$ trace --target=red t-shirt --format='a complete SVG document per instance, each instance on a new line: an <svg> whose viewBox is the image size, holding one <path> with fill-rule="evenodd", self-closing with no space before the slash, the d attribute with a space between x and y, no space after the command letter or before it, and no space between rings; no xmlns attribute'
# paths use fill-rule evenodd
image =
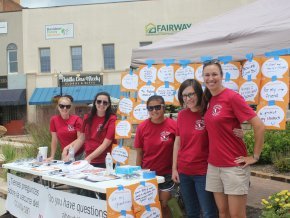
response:
<svg viewBox="0 0 290 218"><path fill-rule="evenodd" d="M82 119L79 116L75 115L71 115L70 114L69 119L64 119L59 115L55 115L51 117L50 122L50 132L56 132L57 137L61 146L61 150L63 150L66 146L72 142L77 139L77 132L81 130L82 123ZM83 150L84 149L80 149L77 153L76 155L80 154Z"/></svg>
<svg viewBox="0 0 290 218"><path fill-rule="evenodd" d="M134 144L134 148L142 148L143 152L142 167L144 169L148 169L156 171L157 175L161 176L172 173L172 161L173 149L176 131L176 121L169 118L166 118L163 123L158 124L152 123L150 119L143 121L137 128Z"/></svg>
<svg viewBox="0 0 290 218"><path fill-rule="evenodd" d="M100 128L102 125L104 121L105 117L100 117L96 115L93 118L91 127L89 129L89 125L85 124L88 117L88 115L85 115L84 120L84 124L83 124L81 132L86 134L85 135L85 142L84 144L86 156L90 155L93 152L102 144L105 138L112 141L111 145L107 147L107 149L100 155L91 161L91 163L105 163L105 159L107 152L111 152L112 145L114 142L115 133L115 129L116 115L111 115L107 122L103 128L103 129L100 133Z"/></svg>
<svg viewBox="0 0 290 218"><path fill-rule="evenodd" d="M183 174L190 175L205 175L207 171L207 162L209 150L208 137L203 118L199 112L193 112L189 109L184 109L178 113L177 124L177 136L180 136L180 149L179 147L177 162L178 172Z"/></svg>
<svg viewBox="0 0 290 218"><path fill-rule="evenodd" d="M235 128L241 128L241 123L242 123L255 117L256 115L252 108L249 107L241 95L229 89L226 89L216 96L212 97L209 103L207 111L204 118L209 137L209 157L208 162L213 165L219 167L230 167L239 165L234 162L235 158L241 156L247 156L247 152L246 147L242 139L234 135L233 130Z"/></svg>

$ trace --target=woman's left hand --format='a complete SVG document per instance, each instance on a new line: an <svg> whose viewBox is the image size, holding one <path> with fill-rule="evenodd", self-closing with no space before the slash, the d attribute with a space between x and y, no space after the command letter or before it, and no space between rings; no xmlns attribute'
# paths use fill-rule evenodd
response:
<svg viewBox="0 0 290 218"><path fill-rule="evenodd" d="M238 164L242 164L242 168L244 168L249 165L256 163L257 161L253 156L249 156L245 157L243 156L239 156L241 157L237 157L234 162Z"/></svg>

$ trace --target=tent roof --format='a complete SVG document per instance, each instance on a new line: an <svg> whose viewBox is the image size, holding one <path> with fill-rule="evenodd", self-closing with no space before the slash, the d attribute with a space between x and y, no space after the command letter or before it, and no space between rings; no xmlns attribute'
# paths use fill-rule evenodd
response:
<svg viewBox="0 0 290 218"><path fill-rule="evenodd" d="M152 59L157 63L162 63L162 59L175 59L175 62L186 59L193 63L197 62L201 62L201 56L211 56L214 58L221 56L232 56L234 60L244 60L247 53L252 53L256 56L264 55L265 52L282 49L290 47L290 0L257 0L257 1L229 12L223 15L195 25L188 29L166 38L150 45L133 50L131 64L131 66L136 67L141 64L145 64L147 59Z"/></svg>

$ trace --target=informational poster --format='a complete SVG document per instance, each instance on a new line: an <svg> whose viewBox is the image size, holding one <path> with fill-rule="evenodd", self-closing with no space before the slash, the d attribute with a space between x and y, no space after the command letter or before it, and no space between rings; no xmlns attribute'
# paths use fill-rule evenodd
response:
<svg viewBox="0 0 290 218"><path fill-rule="evenodd" d="M290 57L288 56L279 56L281 57L273 58L263 58L262 71L263 76L267 78L272 78L273 76L278 78L282 78L286 76L289 76L289 69Z"/></svg>
<svg viewBox="0 0 290 218"><path fill-rule="evenodd" d="M240 75L240 72L241 66L240 62L232 62L225 64L221 64L223 72L223 76L225 80L228 74L228 79L232 80L236 80L239 79Z"/></svg>
<svg viewBox="0 0 290 218"><path fill-rule="evenodd" d="M157 65L157 70L158 68L157 74L157 78L159 81L160 82L165 82L174 83L174 66L172 65L166 66L168 65Z"/></svg>
<svg viewBox="0 0 290 218"><path fill-rule="evenodd" d="M121 165L127 165L129 160L130 149L129 147L115 144L113 144L111 154L113 158L114 162L115 163L119 163Z"/></svg>
<svg viewBox="0 0 290 218"><path fill-rule="evenodd" d="M255 59L244 61L242 64L242 71L241 76L244 80L248 80L250 77L250 80L257 80L261 79L261 60L258 58L253 58Z"/></svg>
<svg viewBox="0 0 290 218"><path fill-rule="evenodd" d="M147 82L155 83L157 76L157 70L156 66L152 65L152 66L143 65L138 68L138 70L139 80L144 83L149 83Z"/></svg>
<svg viewBox="0 0 290 218"><path fill-rule="evenodd" d="M149 118L149 114L148 112L146 103L140 103L136 102L135 104L134 102L133 114L132 119L132 123L134 124L138 124L145 120Z"/></svg>
<svg viewBox="0 0 290 218"><path fill-rule="evenodd" d="M133 110L133 105L135 101L135 99L134 98L130 98L124 97L122 96L120 99L117 111L117 113L123 116L130 116Z"/></svg>
<svg viewBox="0 0 290 218"><path fill-rule="evenodd" d="M131 138L131 132L132 134L131 130L132 128L131 121L127 119L125 120L117 120L116 122L115 133L115 137L116 139L120 139Z"/></svg>
<svg viewBox="0 0 290 218"><path fill-rule="evenodd" d="M121 91L125 92L130 91L136 91L138 86L138 75L132 72L131 73L127 72L122 72L121 75Z"/></svg>
<svg viewBox="0 0 290 218"><path fill-rule="evenodd" d="M194 79L195 76L194 75L195 71L194 73L194 64L189 64L185 66L177 65L174 66L175 74L175 82L180 84L187 79Z"/></svg>
<svg viewBox="0 0 290 218"><path fill-rule="evenodd" d="M260 84L260 80L254 79L256 80L244 80L242 77L240 80L239 94L244 97L245 101L249 104L253 104L257 105L259 102L259 93L260 87L259 89Z"/></svg>
<svg viewBox="0 0 290 218"><path fill-rule="evenodd" d="M163 83L157 83L156 86L156 95L159 95L163 97L166 104L172 104L174 100L175 91L175 87L174 84L172 84L165 82L165 83L161 84Z"/></svg>
<svg viewBox="0 0 290 218"><path fill-rule="evenodd" d="M147 83L140 83L138 87L138 100L139 102L144 101L146 102L149 98L150 96L155 95L155 89L156 91L155 85L152 85L154 84L149 82Z"/></svg>
<svg viewBox="0 0 290 218"><path fill-rule="evenodd" d="M136 214L136 218L161 218L162 216L161 207L160 202L155 203L150 205L145 206L145 208L143 208L138 212Z"/></svg>
<svg viewBox="0 0 290 218"><path fill-rule="evenodd" d="M262 81L261 86L261 90L260 94L262 99L266 101L281 101L286 103L287 104L289 99L288 96L289 88L288 83L289 85L289 78L290 77L277 79L276 77L275 77L271 79L269 78L263 78Z"/></svg>

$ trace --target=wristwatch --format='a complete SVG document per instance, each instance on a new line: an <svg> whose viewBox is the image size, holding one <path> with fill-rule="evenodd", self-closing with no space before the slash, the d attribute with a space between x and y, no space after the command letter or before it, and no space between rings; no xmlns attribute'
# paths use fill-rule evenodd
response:
<svg viewBox="0 0 290 218"><path fill-rule="evenodd" d="M253 158L257 161L259 161L260 156L258 155L253 154Z"/></svg>

